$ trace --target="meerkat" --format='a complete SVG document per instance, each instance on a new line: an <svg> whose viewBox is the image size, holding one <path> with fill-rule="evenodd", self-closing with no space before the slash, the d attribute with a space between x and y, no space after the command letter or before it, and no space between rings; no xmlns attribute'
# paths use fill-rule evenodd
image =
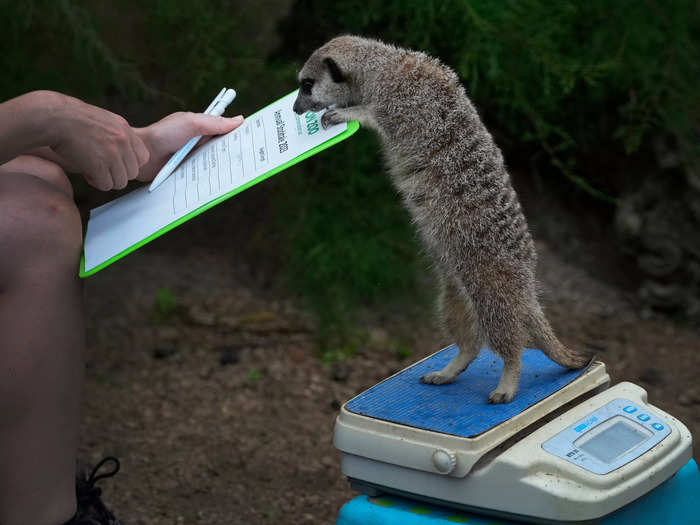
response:
<svg viewBox="0 0 700 525"><path fill-rule="evenodd" d="M357 36L340 36L329 41L312 54L299 73L299 93L293 108L297 114L329 108L321 117L323 127L354 120L378 133L392 182L403 200L428 254L432 257L439 282L438 315L447 334L455 341L460 351L442 370L423 375L421 382L438 385L452 382L472 362L485 344L504 361L497 388L488 395L488 403L509 403L518 389L522 350L529 345L540 349L554 362L571 369L584 367L590 359L566 347L557 339L539 303L535 276L536 250L501 153L453 71L429 55Z"/></svg>

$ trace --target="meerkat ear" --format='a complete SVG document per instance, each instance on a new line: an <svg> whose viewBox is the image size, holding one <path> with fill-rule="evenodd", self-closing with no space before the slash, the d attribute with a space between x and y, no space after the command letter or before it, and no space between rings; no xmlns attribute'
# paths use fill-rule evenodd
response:
<svg viewBox="0 0 700 525"><path fill-rule="evenodd" d="M336 83L345 82L345 76L334 59L328 57L323 59L323 63L327 66L331 75L332 80Z"/></svg>

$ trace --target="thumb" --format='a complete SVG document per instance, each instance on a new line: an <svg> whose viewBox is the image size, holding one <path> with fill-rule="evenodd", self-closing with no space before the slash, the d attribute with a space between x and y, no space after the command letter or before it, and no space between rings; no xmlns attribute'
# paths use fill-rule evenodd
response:
<svg viewBox="0 0 700 525"><path fill-rule="evenodd" d="M241 125L245 119L240 115L230 118L198 113L192 115L192 124L196 135L218 135L229 132Z"/></svg>

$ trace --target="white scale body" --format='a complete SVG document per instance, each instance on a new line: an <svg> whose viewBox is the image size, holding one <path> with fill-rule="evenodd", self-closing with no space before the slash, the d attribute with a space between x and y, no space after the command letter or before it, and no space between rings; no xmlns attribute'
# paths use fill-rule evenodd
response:
<svg viewBox="0 0 700 525"><path fill-rule="evenodd" d="M624 382L607 389L609 378L602 363L596 362L577 379L514 417L472 438L464 438L397 424L352 413L343 406L336 422L333 444L341 451L341 470L361 489L371 494L373 489L474 511L535 523L592 523L644 495L676 473L692 457L692 439L687 427L670 415L647 403L647 391L631 383ZM540 419L567 404L571 407L543 425ZM601 391L576 405L581 395L592 391Z"/></svg>

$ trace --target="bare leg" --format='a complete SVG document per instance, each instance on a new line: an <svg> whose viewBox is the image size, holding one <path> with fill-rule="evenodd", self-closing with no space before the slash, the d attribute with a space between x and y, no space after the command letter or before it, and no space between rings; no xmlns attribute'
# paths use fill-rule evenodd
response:
<svg viewBox="0 0 700 525"><path fill-rule="evenodd" d="M438 304L439 314L445 326L445 330L456 342L459 348L459 353L443 370L427 374L421 378L421 382L432 384L443 384L452 382L462 372L468 367L478 354L481 347L481 340L476 316L473 305L470 300L458 290L458 285L450 278L442 285Z"/></svg>
<svg viewBox="0 0 700 525"><path fill-rule="evenodd" d="M21 155L4 164L0 165L0 176L5 173L21 173L33 175L44 180L59 190L65 193L72 198L73 194L72 186L67 176L62 168L57 164L51 161L35 155Z"/></svg>
<svg viewBox="0 0 700 525"><path fill-rule="evenodd" d="M81 289L77 273L81 240L81 225L78 210L65 192L32 174L0 173L0 524L5 525L56 525L69 520L75 511L75 458L77 446L81 386L83 377L84 332Z"/></svg>

